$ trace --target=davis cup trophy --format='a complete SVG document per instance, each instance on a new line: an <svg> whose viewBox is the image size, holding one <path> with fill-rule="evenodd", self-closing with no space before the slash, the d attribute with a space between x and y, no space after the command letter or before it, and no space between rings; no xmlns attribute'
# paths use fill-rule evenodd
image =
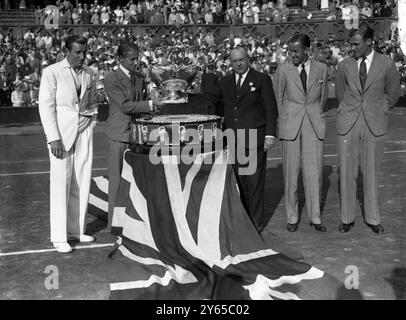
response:
<svg viewBox="0 0 406 320"><path fill-rule="evenodd" d="M172 64L163 66L157 65L151 67L151 79L157 86L159 95L165 104L184 103L188 103L188 97L187 90L196 75L197 71L194 65Z"/></svg>

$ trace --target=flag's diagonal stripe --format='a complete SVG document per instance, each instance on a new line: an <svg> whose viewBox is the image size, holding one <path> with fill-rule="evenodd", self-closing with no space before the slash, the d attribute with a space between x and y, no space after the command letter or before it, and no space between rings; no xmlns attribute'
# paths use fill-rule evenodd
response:
<svg viewBox="0 0 406 320"><path fill-rule="evenodd" d="M198 230L198 247L212 260L217 261L221 260L220 237L219 233L220 229L220 219L226 174L228 158L228 152L221 153L217 156L213 165L203 192L199 215Z"/></svg>

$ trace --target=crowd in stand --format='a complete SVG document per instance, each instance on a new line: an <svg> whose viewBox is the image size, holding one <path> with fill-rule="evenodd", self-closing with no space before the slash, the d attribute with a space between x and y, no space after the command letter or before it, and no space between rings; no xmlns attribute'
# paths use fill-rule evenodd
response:
<svg viewBox="0 0 406 320"><path fill-rule="evenodd" d="M312 19L311 10L321 10L330 12L325 19L337 19L350 14L354 14L354 6L358 7L357 13L360 18L381 17L391 17L395 9L397 0L382 0L374 1L372 5L364 0L325 0L302 0L302 9L289 10L286 4L286 0L230 0L225 8L219 0L146 0L142 1L130 0L126 5L109 6L109 1L95 0L91 5L79 3L75 8L69 0L56 0L55 4L59 11L59 24L92 24L96 25L103 24L192 24L250 24L262 22L284 22L289 21L292 13L304 19ZM41 25L48 15L53 13L45 8L38 7L36 11L36 22Z"/></svg>
<svg viewBox="0 0 406 320"><path fill-rule="evenodd" d="M116 35L111 33L106 29L95 34L90 31L83 34L88 40L88 48L86 62L97 74L97 86L101 103L106 101L103 89L103 80L106 74L117 68L116 49L122 39L136 42L141 51L139 64L140 72L144 73L147 81L152 85L150 73L151 65L164 65L178 62L195 65L198 75L192 86L191 91L197 93L200 89L200 75L204 72L214 72L220 77L224 76L230 69L229 52L235 45L243 45L247 47L251 60L252 67L261 72L267 73L272 76L278 65L289 61L287 44L264 35L254 33L245 35L231 34L221 39L215 37L210 31L206 32L201 29L196 33L180 32L173 31L170 35L159 36L147 33L143 36L132 33L131 28L122 27ZM38 106L38 91L42 70L49 65L64 59L64 40L68 35L67 30L61 29L51 34L46 31L36 32L28 30L21 39L14 39L12 31L0 34L0 105L12 106ZM319 41L316 37L312 43L311 52L311 57L328 65L330 81L334 82L337 63L348 57L351 53L351 46L347 41L339 42L334 40L334 36L330 35L328 41ZM406 60L398 44L396 23L388 40L377 37L375 45L375 49L380 52L391 56L402 75L402 82L406 79Z"/></svg>

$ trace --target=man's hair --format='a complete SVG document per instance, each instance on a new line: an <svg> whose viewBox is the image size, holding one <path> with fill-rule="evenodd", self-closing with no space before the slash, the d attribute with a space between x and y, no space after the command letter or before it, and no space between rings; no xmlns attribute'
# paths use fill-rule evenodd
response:
<svg viewBox="0 0 406 320"><path fill-rule="evenodd" d="M368 39L374 40L374 31L369 25L365 24L361 24L359 28L360 29L352 29L349 34L350 38L358 34L361 36L364 41Z"/></svg>
<svg viewBox="0 0 406 320"><path fill-rule="evenodd" d="M74 35L70 36L66 39L65 44L66 49L67 49L70 51L72 48L72 44L74 43L78 43L82 45L87 45L87 39L84 37L77 35Z"/></svg>
<svg viewBox="0 0 406 320"><path fill-rule="evenodd" d="M117 54L119 58L126 58L128 54L131 51L139 53L139 49L138 47L135 43L127 41L122 41L118 47L117 52Z"/></svg>
<svg viewBox="0 0 406 320"><path fill-rule="evenodd" d="M299 42L303 48L310 48L310 39L308 35L304 34L295 34L290 38L289 43L294 43Z"/></svg>
<svg viewBox="0 0 406 320"><path fill-rule="evenodd" d="M249 57L246 47L239 45L235 46L235 47L231 49L230 54L231 57L231 53L234 51L241 50L245 52L247 59L249 58Z"/></svg>

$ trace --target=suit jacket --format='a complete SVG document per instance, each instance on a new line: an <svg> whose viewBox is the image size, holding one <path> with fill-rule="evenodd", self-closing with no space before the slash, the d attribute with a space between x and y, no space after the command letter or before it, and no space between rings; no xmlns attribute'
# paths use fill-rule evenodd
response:
<svg viewBox="0 0 406 320"><path fill-rule="evenodd" d="M305 93L303 87L297 67L290 63L283 64L279 66L275 74L274 81L274 89L278 107L279 119L278 117L279 131L279 139L294 140L298 134L305 114L307 114L314 129L315 133L319 139L324 139L326 135L326 127L323 109L328 97L328 69L326 65L314 60L310 60L310 69L307 84L307 93Z"/></svg>
<svg viewBox="0 0 406 320"><path fill-rule="evenodd" d="M357 61L353 58L348 58L339 63L336 81L336 95L340 103L337 112L337 128L338 134L343 135L347 134L351 129L355 123L360 113L363 112L369 128L375 136L380 136L385 134L387 130L388 116L389 108L393 107L399 98L400 94L400 77L394 63L390 58L375 52L368 73L363 91L360 81Z"/></svg>
<svg viewBox="0 0 406 320"><path fill-rule="evenodd" d="M119 68L117 70L108 74L107 75L104 81L104 85L109 105L109 115L106 124L106 134L113 140L123 142L129 142L131 131L130 124L133 113L149 112L149 101L145 100L146 96L146 85L144 79L141 74L137 77L135 87L131 82L129 77Z"/></svg>
<svg viewBox="0 0 406 320"><path fill-rule="evenodd" d="M85 65L82 69L82 82L80 95L78 96L76 88L67 59L65 59L60 62L54 64L44 69L40 84L39 97L39 111L41 120L48 143L60 139L66 151L72 147L77 135L79 126L79 111L87 108L94 115L97 111L96 91L94 77L94 72Z"/></svg>
<svg viewBox="0 0 406 320"><path fill-rule="evenodd" d="M234 73L229 74L222 79L212 93L208 94L208 98L214 102L222 98L224 107L224 122L225 128L230 128L234 130L241 129L258 129L258 144L262 146L266 135L276 136L277 107L271 78L267 75L258 72L251 68L250 69L237 96L237 93Z"/></svg>

